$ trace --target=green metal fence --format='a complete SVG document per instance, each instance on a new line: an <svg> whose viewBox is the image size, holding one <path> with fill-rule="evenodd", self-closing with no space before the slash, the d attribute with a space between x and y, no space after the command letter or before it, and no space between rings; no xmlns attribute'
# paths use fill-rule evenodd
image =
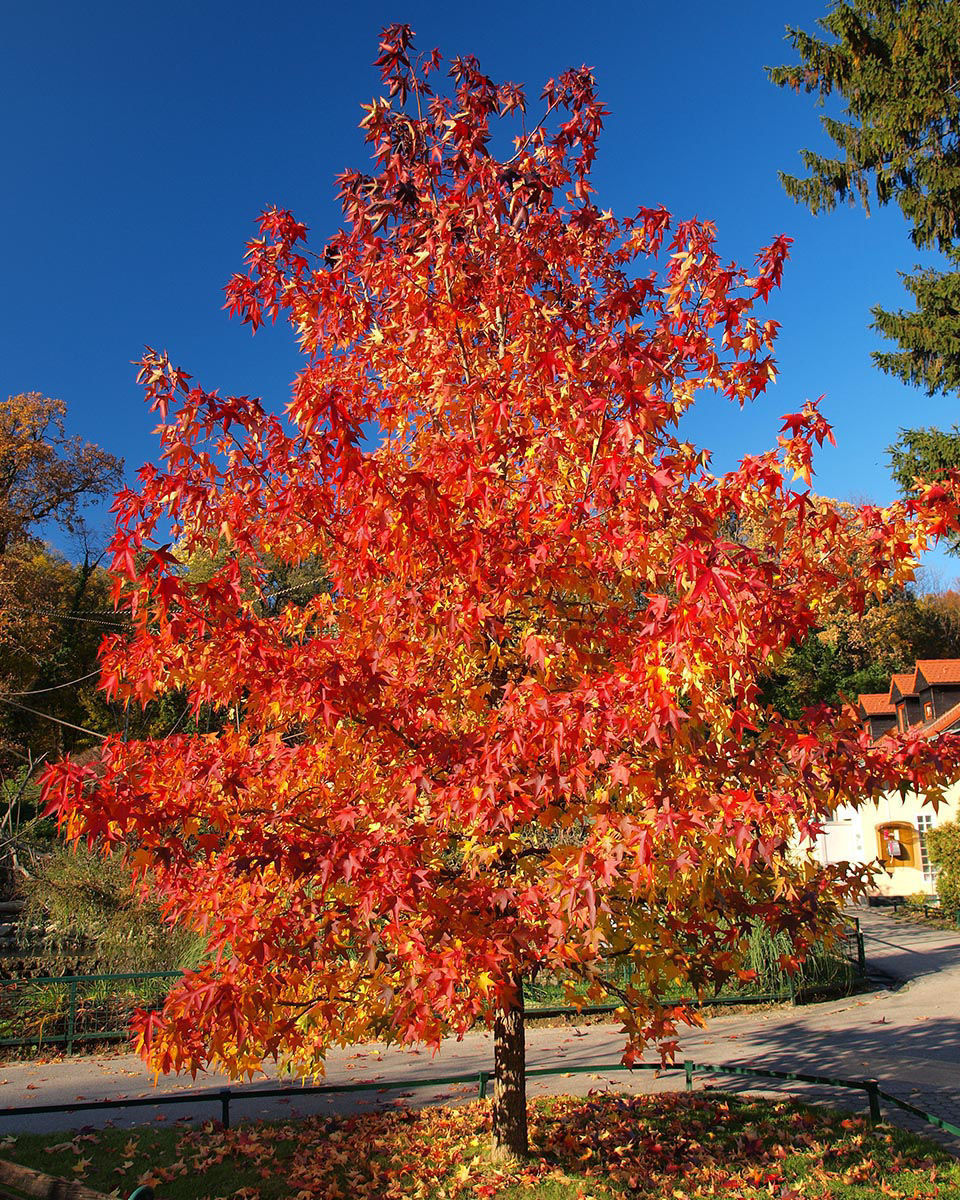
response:
<svg viewBox="0 0 960 1200"><path fill-rule="evenodd" d="M951 922L960 928L960 907L954 909L944 906L940 898L936 896L932 896L918 905L904 897L890 897L887 906L893 908L895 915L903 908L909 916L939 919L946 922Z"/></svg>
<svg viewBox="0 0 960 1200"><path fill-rule="evenodd" d="M96 974L0 980L0 1046L15 1047L61 1045L70 1053L75 1043L97 1040L121 1040L127 1037L130 1018L135 1008L155 1008L161 1006L172 981L180 977L179 970L148 973Z"/></svg>
<svg viewBox="0 0 960 1200"><path fill-rule="evenodd" d="M68 1104L39 1104L0 1108L0 1118L33 1115L84 1112L203 1103L219 1103L223 1128L231 1127L231 1106L240 1102L273 1098L297 1098L313 1095L331 1095L402 1090L408 1094L413 1090L475 1082L479 1099L485 1099L493 1076L491 1070L446 1076L336 1085L301 1085L230 1087L96 1101L78 1101ZM684 1072L686 1092L693 1091L695 1076L699 1074L779 1080L859 1092L863 1094L871 1123L882 1120L882 1101L956 1137L960 1137L960 1126L914 1105L889 1092L878 1079L850 1079L740 1064L699 1063L689 1059L679 1063L634 1063L630 1067L620 1062L577 1067L566 1064L556 1067L532 1068L525 1071L527 1079L540 1077L607 1074L617 1072L654 1071L657 1075Z"/></svg>
<svg viewBox="0 0 960 1200"><path fill-rule="evenodd" d="M179 970L144 973L88 974L0 979L0 1047L63 1046L69 1053L77 1043L126 1039L133 1010L160 1008L172 981L180 977ZM746 983L717 995L690 997L679 992L663 997L671 1003L685 1002L696 1005L734 1005L777 1002L800 1003L827 990L852 991L865 979L865 955L858 923L852 923L832 960L836 968L830 980L782 975L779 989ZM611 1012L619 1003L615 992L606 1004L577 1003L557 977L542 973L536 980L524 984L524 1001L531 1017L540 1017ZM612 965L608 979L621 990L630 982L629 969L623 962Z"/></svg>
<svg viewBox="0 0 960 1200"><path fill-rule="evenodd" d="M860 929L859 918L846 922L841 936L828 953L821 953L816 957L817 969L806 971L803 966L795 976L782 970L773 979L757 982L744 982L715 993L703 993L697 996L679 990L665 993L661 998L670 1003L684 1003L699 1007L745 1005L767 1003L801 1003L830 994L849 994L866 984L867 970L863 936ZM609 1001L597 1004L585 999L586 985L565 986L558 976L543 972L532 981L524 981L524 1004L530 1016L551 1017L577 1012L588 1015L610 1012L620 1005L616 992L612 992ZM631 982L630 967L622 961L611 966L606 977L616 988L625 989ZM575 1002L578 994L585 997L582 1005Z"/></svg>

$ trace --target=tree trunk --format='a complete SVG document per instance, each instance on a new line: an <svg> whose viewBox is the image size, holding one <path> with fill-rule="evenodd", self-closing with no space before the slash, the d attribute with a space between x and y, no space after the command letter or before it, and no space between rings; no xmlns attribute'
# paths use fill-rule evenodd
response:
<svg viewBox="0 0 960 1200"><path fill-rule="evenodd" d="M494 1023L494 1062L495 1078L492 1111L492 1151L494 1158L527 1157L528 1145L525 1076L525 1041L522 981L516 976L515 981L516 999L511 1007L498 1010Z"/></svg>

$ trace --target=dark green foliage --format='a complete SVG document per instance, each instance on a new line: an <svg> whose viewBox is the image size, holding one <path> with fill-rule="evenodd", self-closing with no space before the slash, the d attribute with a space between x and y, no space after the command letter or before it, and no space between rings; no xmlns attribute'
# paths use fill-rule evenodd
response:
<svg viewBox="0 0 960 1200"><path fill-rule="evenodd" d="M951 433L932 428L901 430L898 440L889 450L892 477L905 495L915 490L917 481L931 482L941 479L948 470L960 468L960 427L954 425ZM947 539L950 549L955 553L960 552L960 534L952 534ZM958 295L956 311L960 312L960 295Z"/></svg>
<svg viewBox="0 0 960 1200"><path fill-rule="evenodd" d="M901 347L898 351L874 352L873 359L881 369L931 394L938 392L960 392L960 270L940 271L931 268L911 275L901 274L902 281L915 300L914 311L888 312L877 306L872 311L875 319L871 327ZM960 267L960 253L955 247L948 256L951 263Z"/></svg>
<svg viewBox="0 0 960 1200"><path fill-rule="evenodd" d="M960 657L960 616L954 608L940 603L936 597L917 597L905 589L870 607L862 614L841 613L791 650L785 660L769 673L764 689L765 701L782 714L793 719L800 718L806 708L819 703L835 705L845 699L854 703L858 694L888 691L891 673L911 671L918 658Z"/></svg>
<svg viewBox="0 0 960 1200"><path fill-rule="evenodd" d="M930 393L960 389L960 90L960 4L955 0L855 0L834 4L819 22L824 39L789 26L786 33L801 60L798 64L767 69L776 85L816 94L820 106L830 96L840 100L838 117L826 111L820 121L839 152L835 158L801 150L806 177L780 175L787 194L816 213L833 210L840 201L860 202L869 213L872 199L880 206L895 202L911 225L911 239L918 248L939 251L947 258L947 270L929 268L903 278L917 311L893 313L875 307L873 327L897 344L898 350L873 355L881 368Z"/></svg>
<svg viewBox="0 0 960 1200"><path fill-rule="evenodd" d="M939 870L937 878L937 891L944 909L952 915L960 908L960 823L950 822L931 829L926 833L925 838L931 861Z"/></svg>

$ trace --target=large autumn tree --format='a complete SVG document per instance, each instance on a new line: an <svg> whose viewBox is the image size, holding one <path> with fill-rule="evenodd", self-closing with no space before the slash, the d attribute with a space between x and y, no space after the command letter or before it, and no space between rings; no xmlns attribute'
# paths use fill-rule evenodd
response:
<svg viewBox="0 0 960 1200"><path fill-rule="evenodd" d="M281 416L254 399L206 390L159 353L145 355L141 380L161 417L162 461L119 497L113 572L134 636L105 643L102 682L109 695L140 705L174 689L223 715L213 732L105 742L99 776L68 760L48 776L46 793L74 836L134 845L133 861L165 897L169 917L203 933L211 953L139 1027L139 1047L156 1069L256 1072L265 1056L312 1074L330 1046L373 1037L434 1045L479 1023L495 1029L495 1146L513 1154L526 1150L522 983L545 970L619 1000L630 1056L652 1041L668 1054L693 1009L666 1003L667 992L709 993L740 969L739 943L756 922L792 935L798 951L832 925L859 876L818 866L800 849L829 805L903 782L935 787L950 767L948 745L873 748L850 721L820 708L794 724L762 708L762 672L838 603L858 603L905 579L927 538L951 527L955 509L942 487L888 510L840 510L793 486L830 428L813 403L786 419L780 445L721 474L677 427L695 402L746 404L772 382L775 325L761 310L780 279L788 242L777 238L747 270L720 259L712 227L646 207L623 219L596 205L589 177L605 112L585 67L547 82L539 115L528 119L522 89L490 80L471 57L452 60L447 90L433 91L440 55L416 59L406 25L385 31L378 62L387 94L364 108L372 168L340 176L344 226L314 253L304 226L285 211L266 211L227 302L253 328L282 316L297 336L305 361ZM310 562L330 584L304 603L288 604L270 580ZM182 572L185 557L212 564L202 582ZM748 546L730 534L741 519L757 532Z"/></svg>

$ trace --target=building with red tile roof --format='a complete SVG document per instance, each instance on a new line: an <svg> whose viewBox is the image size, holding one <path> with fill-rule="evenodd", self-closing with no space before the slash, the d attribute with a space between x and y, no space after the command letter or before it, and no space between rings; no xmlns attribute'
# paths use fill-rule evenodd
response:
<svg viewBox="0 0 960 1200"><path fill-rule="evenodd" d="M892 675L888 696L890 704L895 707L897 728L902 732L920 719L921 705L918 693L915 688L916 669L909 673L900 673Z"/></svg>
<svg viewBox="0 0 960 1200"><path fill-rule="evenodd" d="M863 722L869 727L872 737L876 739L891 730L897 723L897 715L896 708L889 698L889 693L883 693L861 694L858 698L857 712Z"/></svg>
<svg viewBox="0 0 960 1200"><path fill-rule="evenodd" d="M950 659L917 660L914 676L914 686L918 691L937 684L960 686L960 658Z"/></svg>
<svg viewBox="0 0 960 1200"><path fill-rule="evenodd" d="M888 698L891 703L895 704L897 700L906 696L914 694L913 687L913 683L916 671L908 673L896 673L891 676L891 684L888 694Z"/></svg>
<svg viewBox="0 0 960 1200"><path fill-rule="evenodd" d="M960 808L960 781L947 791L946 800L935 813L922 794L889 793L874 804L840 807L824 825L815 852L822 862L858 861L875 863L879 869L874 881L877 895L900 896L923 892L933 895L936 887L936 871L928 856L925 839L927 831L937 825L957 819ZM888 692L860 694L854 711L874 741L889 734L912 732L933 738L947 732L960 732L960 659L919 659L912 672L893 674Z"/></svg>

